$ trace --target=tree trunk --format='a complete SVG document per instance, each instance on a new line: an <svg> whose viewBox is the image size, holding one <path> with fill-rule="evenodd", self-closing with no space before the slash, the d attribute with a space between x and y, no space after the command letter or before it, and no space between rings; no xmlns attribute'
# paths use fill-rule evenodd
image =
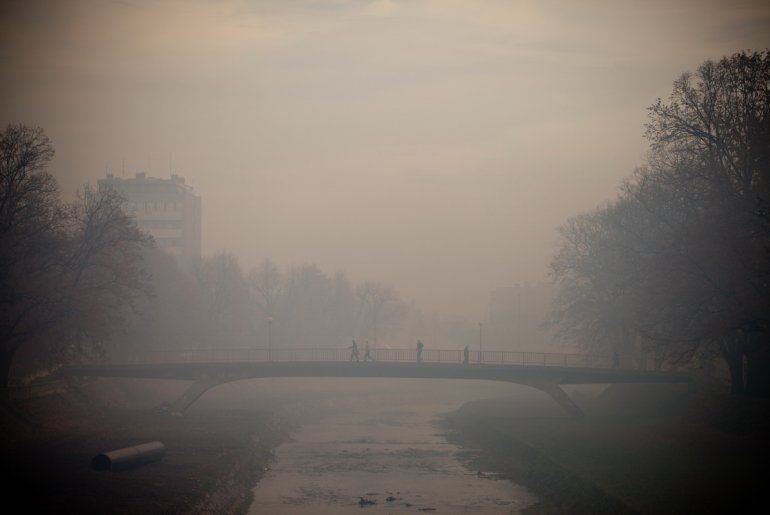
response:
<svg viewBox="0 0 770 515"><path fill-rule="evenodd" d="M0 352L0 401L4 405L9 405L9 387L11 366L18 347L16 346L9 350L4 348Z"/></svg>
<svg viewBox="0 0 770 515"><path fill-rule="evenodd" d="M723 358L727 363L730 375L731 390L731 394L736 395L742 395L745 391L744 381L743 352L737 345L728 345L723 348L722 352Z"/></svg>
<svg viewBox="0 0 770 515"><path fill-rule="evenodd" d="M654 348L653 355L653 370L657 371L661 371L663 367L666 357L665 351L658 346Z"/></svg>
<svg viewBox="0 0 770 515"><path fill-rule="evenodd" d="M746 386L745 393L749 395L766 398L770 397L770 352L767 335L763 332L756 332L749 335L745 351L746 359Z"/></svg>

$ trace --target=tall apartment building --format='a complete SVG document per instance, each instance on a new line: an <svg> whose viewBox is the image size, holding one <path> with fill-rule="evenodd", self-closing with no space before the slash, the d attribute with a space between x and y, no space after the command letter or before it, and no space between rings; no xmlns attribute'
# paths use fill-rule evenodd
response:
<svg viewBox="0 0 770 515"><path fill-rule="evenodd" d="M139 228L153 236L159 248L176 257L181 265L188 266L198 262L201 257L201 198L193 192L192 187L185 184L184 178L173 174L170 179L147 177L145 173L137 173L135 177L126 179L107 174L106 178L98 181L99 190L110 188L118 191L127 199L127 211L135 220Z"/></svg>

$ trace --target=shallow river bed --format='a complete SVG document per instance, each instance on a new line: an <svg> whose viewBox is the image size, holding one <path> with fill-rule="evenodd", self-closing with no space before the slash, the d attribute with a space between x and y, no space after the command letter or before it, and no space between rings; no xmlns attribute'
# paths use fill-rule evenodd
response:
<svg viewBox="0 0 770 515"><path fill-rule="evenodd" d="M448 395L444 402L439 398L404 400L403 396L370 398L370 403L346 409L333 409L321 419L304 425L292 435L292 441L277 448L275 464L254 489L254 500L248 514L319 514L372 513L511 514L535 503L536 498L523 487L483 472L468 470L458 458L459 449L445 440L438 424L440 415L458 408L457 401Z"/></svg>

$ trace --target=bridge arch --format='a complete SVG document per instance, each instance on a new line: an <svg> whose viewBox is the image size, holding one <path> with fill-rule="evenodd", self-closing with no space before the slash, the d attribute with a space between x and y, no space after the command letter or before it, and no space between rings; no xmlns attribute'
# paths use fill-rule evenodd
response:
<svg viewBox="0 0 770 515"><path fill-rule="evenodd" d="M258 378L256 377L213 377L206 375L195 380L185 392L170 405L169 409L172 415L180 416L201 397L210 390L222 384ZM580 408L557 383L546 380L536 380L490 379L494 381L500 381L527 386L544 392L560 405L572 418L582 418L586 415ZM364 376L354 376L358 378L375 377L384 377L378 376L362 375ZM432 376L431 378L442 379L454 379L447 377ZM491 380L486 378L474 378L478 380ZM295 377L310 377L304 375ZM397 376L384 376L388 377L399 377Z"/></svg>

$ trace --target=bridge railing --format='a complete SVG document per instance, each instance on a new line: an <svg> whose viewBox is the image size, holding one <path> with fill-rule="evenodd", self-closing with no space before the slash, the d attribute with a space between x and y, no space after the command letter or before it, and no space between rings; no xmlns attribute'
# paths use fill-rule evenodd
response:
<svg viewBox="0 0 770 515"><path fill-rule="evenodd" d="M275 349L253 348L251 349L160 349L129 357L114 357L113 361L150 364L183 363L243 362L337 362L354 360L350 348L279 348ZM531 366L548 366L598 368L611 368L614 362L610 356L582 354L554 353L488 350L488 351L469 351L468 361L470 365L485 364L501 364ZM371 360L383 362L417 362L417 353L416 349L394 348L379 348L371 350ZM464 354L462 350L448 349L425 349L422 353L422 361L430 363L464 363ZM364 350L359 349L358 361L364 361L366 357Z"/></svg>

